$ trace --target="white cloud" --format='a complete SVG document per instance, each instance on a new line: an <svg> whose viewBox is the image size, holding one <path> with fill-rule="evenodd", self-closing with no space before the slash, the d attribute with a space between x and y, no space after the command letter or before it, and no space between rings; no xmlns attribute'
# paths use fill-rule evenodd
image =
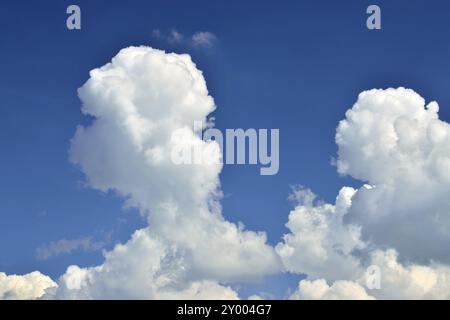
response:
<svg viewBox="0 0 450 320"><path fill-rule="evenodd" d="M399 89L372 90L361 93L353 108L346 113L346 119L342 121L337 129L336 140L339 147L337 165L339 172L367 182L374 187L359 189L353 199L353 203L346 218L351 222L361 225L364 240L370 239L376 246L393 247L400 253L400 259L427 263L432 261L450 262L450 202L446 199L450 188L449 173L450 167L450 125L438 119L438 106L435 101L425 105L424 99L412 90L397 88Z"/></svg>
<svg viewBox="0 0 450 320"><path fill-rule="evenodd" d="M151 234L147 228L135 232L130 240L125 244L118 244L112 251L105 253L105 260L102 265L91 268L81 268L77 266L70 266L65 274L60 278L57 290L49 291L46 298L73 299L197 299L236 299L238 294L228 287L222 286L213 281L204 280L192 281L187 276L185 268L190 266L186 264L187 257L175 245L169 245Z"/></svg>
<svg viewBox="0 0 450 320"><path fill-rule="evenodd" d="M290 214L287 226L290 231L276 247L277 251L290 272L307 273L308 279L301 282L298 290L293 294L293 298L333 299L338 298L351 299L367 295L383 299L450 299L449 237L450 233L450 205L445 196L450 189L446 165L450 158L450 126L438 118L438 105L434 101L425 106L424 99L411 90L400 88L383 90L372 90L361 93L353 108L346 113L346 119L340 122L336 135L338 147L337 171L368 183L357 190L346 187L341 189L335 205L315 203L315 196L307 189L296 190L291 198L301 202ZM372 264L380 269L381 289L363 290L366 283L365 269Z"/></svg>
<svg viewBox="0 0 450 320"><path fill-rule="evenodd" d="M131 47L122 50L106 66L90 71L90 78L79 90L83 113L94 117L90 126L78 128L71 143L70 158L85 174L90 187L106 192L112 191L125 198L127 206L137 207L149 222L149 226L136 232L127 243L118 245L111 251L105 253L105 262L99 266L86 268L71 265L59 280L59 286L48 290L45 298L146 298L238 298L237 292L220 283L257 279L280 270L281 264L273 248L266 244L266 234L258 232L246 231L242 224L236 225L225 220L221 214L219 174L222 168L218 161L207 161L201 165L176 165L171 160L172 149L182 143L204 150L219 147L214 141L204 142L193 130L194 121L208 122L206 116L215 109L213 98L209 96L204 78L189 56L169 53L146 47ZM181 129L183 140L172 140L172 133ZM211 157L219 157L217 153L207 153Z"/></svg>
<svg viewBox="0 0 450 320"><path fill-rule="evenodd" d="M319 279L313 281L303 280L299 282L299 287L290 297L290 299L297 300L373 300L375 297L370 296L362 286L357 283L350 281L336 281L330 287L324 279Z"/></svg>
<svg viewBox="0 0 450 320"><path fill-rule="evenodd" d="M344 225L343 220L351 203L351 199L356 190L346 187L341 190L336 200L336 205L321 203L314 205L315 195L308 189L297 189L290 198L300 202L289 215L289 220L286 226L291 232L283 236L283 241L277 245L276 249L288 271L298 273L303 273L314 279L324 277L334 280L348 277L354 273L355 268L359 268L359 260L351 255L355 249L362 249L364 245L360 238L360 228L353 225Z"/></svg>
<svg viewBox="0 0 450 320"><path fill-rule="evenodd" d="M182 45L190 47L199 48L209 48L214 46L218 39L216 35L211 32L207 31L200 31L196 32L191 36L185 36L180 32L172 28L169 32L164 32L159 29L153 29L152 35L154 38L163 40L168 43L172 45Z"/></svg>
<svg viewBox="0 0 450 320"><path fill-rule="evenodd" d="M366 264L375 265L380 268L380 289L366 289L366 277L363 269L354 269L354 280L340 280L333 282L330 287L325 279L320 279L312 281L306 280L301 281L297 290L292 294L291 299L370 299L374 298L379 299L450 299L450 267L445 265L433 264L427 266L415 264L401 264L398 260L398 253L393 249L386 250L376 250L370 253L370 259Z"/></svg>
<svg viewBox="0 0 450 320"><path fill-rule="evenodd" d="M152 36L159 39L162 39L174 45L183 43L184 41L184 37L181 33L174 29L171 30L167 33L162 32L160 29L154 29L152 33Z"/></svg>
<svg viewBox="0 0 450 320"><path fill-rule="evenodd" d="M398 259L398 252L394 249L374 249L373 244L362 242L358 233L341 219L336 219L340 213L348 211L351 205L355 190L343 187L334 206L329 204L313 204L314 195L307 189L297 193L303 193L303 199L308 199L306 207L303 202L291 212L287 226L292 232L284 236L283 242L277 245L276 249L289 271L307 274L308 279L301 281L298 289L292 294L291 299L368 299L372 298L383 299L450 299L450 268L447 264L431 263L427 265L408 262L401 263ZM370 266L377 266L380 271L380 289L370 289L365 288L367 281L366 269Z"/></svg>
<svg viewBox="0 0 450 320"><path fill-rule="evenodd" d="M217 37L213 34L210 32L196 32L191 38L192 45L195 46L204 46L208 47L213 46L216 41L217 41Z"/></svg>
<svg viewBox="0 0 450 320"><path fill-rule="evenodd" d="M95 241L90 237L85 237L77 239L62 239L57 241L51 242L36 249L36 254L38 259L45 260L51 257L66 253L72 252L76 250L92 251L96 251L100 250L105 246L105 242L101 241Z"/></svg>
<svg viewBox="0 0 450 320"><path fill-rule="evenodd" d="M42 274L39 272L35 271L24 275L7 275L4 273L0 272L0 300L22 300L37 299L44 295L46 289L51 288L56 286L56 283L52 281L49 277Z"/></svg>
<svg viewBox="0 0 450 320"><path fill-rule="evenodd" d="M105 253L105 261L100 266L85 268L71 265L56 284L49 278L37 272L22 276L0 274L0 298L28 299L39 298L56 298L111 299L120 298L153 299L179 298L238 299L238 294L228 286L233 282L250 280L284 270L308 276L292 295L291 299L450 299L450 231L450 204L446 196L450 188L450 125L438 119L438 106L434 101L426 106L424 100L413 91L402 88L364 91L337 129L338 158L336 162L339 173L349 175L366 183L358 189L343 186L334 204L321 203L308 188L295 189L290 199L297 202L286 224L289 231L275 249L268 245L264 233L248 231L241 225L229 222L223 217L220 204L221 191L219 177L222 167L215 161L204 161L202 165L175 165L171 160L171 149L181 143L204 150L218 147L214 141L203 142L191 128L195 120L208 124L207 117L215 108L213 98L209 96L203 76L188 55L172 54L146 47L131 47L122 50L105 66L91 71L90 78L79 91L84 113L94 118L90 126L78 128L71 145L70 158L85 174L90 187L106 192L112 191L122 196L128 206L136 207L148 221L148 226L134 232L130 240ZM381 273L380 289L365 289L365 269L371 265L379 266ZM182 133L183 141L170 139L175 129ZM217 157L219 153L209 153L209 157Z"/></svg>
<svg viewBox="0 0 450 320"><path fill-rule="evenodd" d="M192 298L206 297L206 293L226 297L238 297L234 291L218 284L255 279L280 270L279 260L273 248L266 244L266 234L243 230L244 227L226 221L222 216L219 200L221 192L218 176L222 168L221 164L177 165L171 161L171 149L179 143L195 146L202 150L211 146L218 148L216 142L203 142L192 129L195 120L207 123L206 116L215 109L214 101L207 91L205 80L188 55L180 55L144 47L132 47L121 50L109 65L90 71L90 78L78 91L83 104L83 113L95 117L90 126L78 128L70 151L70 159L85 173L90 186L103 191L113 191L124 197L128 206L138 207L149 222L149 227L136 231L130 241L105 254L105 263L93 268L72 267L61 277L59 289L50 295L67 298L151 298L193 295ZM183 141L173 141L171 133L182 128Z"/></svg>
<svg viewBox="0 0 450 320"><path fill-rule="evenodd" d="M429 265L412 264L408 263L403 264L398 261L398 253L392 249L387 250L376 250L371 253L371 264L379 267L381 271L381 288L378 290L371 290L370 293L380 299L450 299L450 266L433 263ZM363 283L365 279L362 277L359 281Z"/></svg>

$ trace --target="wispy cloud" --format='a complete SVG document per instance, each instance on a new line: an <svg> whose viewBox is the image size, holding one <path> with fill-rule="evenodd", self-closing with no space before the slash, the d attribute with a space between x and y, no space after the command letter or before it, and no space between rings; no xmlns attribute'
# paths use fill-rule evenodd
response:
<svg viewBox="0 0 450 320"><path fill-rule="evenodd" d="M106 245L106 241L95 241L90 237L84 237L77 239L63 239L49 243L40 247L36 251L36 255L37 259L42 260L46 260L54 256L57 256L61 254L70 253L77 250L90 251L97 251L102 249Z"/></svg>
<svg viewBox="0 0 450 320"><path fill-rule="evenodd" d="M154 29L152 33L153 37L158 39L163 40L170 44L175 45L181 45L199 48L204 47L202 48L213 47L218 39L216 35L208 31L200 31L196 32L192 35L187 36L176 30L172 28L169 32L164 32L159 29Z"/></svg>
<svg viewBox="0 0 450 320"><path fill-rule="evenodd" d="M184 42L185 40L184 35L179 32L173 29L168 32L163 32L159 29L155 29L154 31L153 29L152 35L154 38L161 39L171 44L180 44Z"/></svg>
<svg viewBox="0 0 450 320"><path fill-rule="evenodd" d="M217 38L213 33L209 32L205 32L201 31L203 32L197 32L191 37L191 41L192 45L198 47L203 46L210 47L214 45L217 40Z"/></svg>

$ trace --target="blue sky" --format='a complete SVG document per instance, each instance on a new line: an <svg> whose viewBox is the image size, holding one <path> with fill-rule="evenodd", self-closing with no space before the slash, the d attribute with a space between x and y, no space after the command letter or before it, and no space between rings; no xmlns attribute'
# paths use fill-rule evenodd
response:
<svg viewBox="0 0 450 320"><path fill-rule="evenodd" d="M81 114L76 90L88 79L90 70L106 63L122 48L132 45L144 45L179 53L189 53L206 78L208 88L218 107L214 114L217 128L280 128L280 172L274 176L260 176L258 166L226 166L220 175L225 197L222 202L224 216L231 221L242 221L248 229L267 231L270 244L276 244L287 230L284 226L292 206L287 199L291 185L301 184L310 188L323 199L332 203L342 185L360 186L361 182L339 176L331 162L337 150L334 140L335 129L345 112L356 100L358 93L366 89L405 86L413 89L427 100L437 100L440 105L440 118L450 120L450 85L449 68L450 44L447 39L450 22L448 15L450 5L445 1L375 1L382 9L382 30L370 31L366 28L366 8L372 1L236 1L180 1L169 4L165 1L120 1L76 1L82 11L82 30L67 31L65 9L71 3L64 1L33 2L3 1L0 5L1 16L0 85L0 147L0 270L9 273L26 273L36 269L55 278L63 273L69 264L87 266L99 264L103 259L100 251L92 252L76 251L42 260L36 259L36 248L54 241L90 236L99 241L105 241L110 249L114 243L126 241L134 230L145 224L135 209L124 209L122 200L113 194L104 194L84 186L85 177L68 159L68 150L77 125L88 123L89 119ZM156 28L164 32L176 30L186 36L205 30L216 35L217 40L212 47L194 48L185 43L174 44L151 35ZM295 289L299 275L278 275L259 285L244 285L243 292L263 291L282 298L287 288Z"/></svg>

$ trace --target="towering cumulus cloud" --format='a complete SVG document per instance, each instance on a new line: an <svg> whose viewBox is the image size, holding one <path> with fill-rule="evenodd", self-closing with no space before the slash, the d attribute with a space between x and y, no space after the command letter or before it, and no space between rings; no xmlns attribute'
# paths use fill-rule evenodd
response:
<svg viewBox="0 0 450 320"><path fill-rule="evenodd" d="M374 187L361 189L354 197L353 204L348 216L349 220L362 225L363 236L378 245L396 247L402 258L423 262L435 261L450 262L450 203L448 199L450 188L450 125L438 119L438 106L436 102L432 102L425 106L424 99L411 90L400 89L374 90L361 93L357 102L339 125L336 136L336 141L339 147L338 171L343 174L348 174L357 179L365 181Z"/></svg>
<svg viewBox="0 0 450 320"><path fill-rule="evenodd" d="M450 203L446 196L450 190L450 126L438 118L438 106L435 101L425 105L424 99L411 90L400 88L383 90L372 90L361 93L358 100L337 128L336 139L339 148L338 152L337 167L341 174L349 175L366 183L359 190L344 187L339 194L335 205L325 204L301 203L291 212L287 226L290 230L276 249L291 272L307 273L310 279L300 282L298 290L291 298L343 298L450 298L450 269L447 265L450 259ZM364 293L367 278L365 271L369 265L376 266L381 274L380 288L370 290L370 297Z"/></svg>
<svg viewBox="0 0 450 320"><path fill-rule="evenodd" d="M194 121L207 122L206 116L215 109L214 100L208 93L204 78L189 56L165 52L146 47L132 47L121 50L106 66L90 71L90 78L79 90L83 113L94 117L90 126L78 128L71 145L70 158L85 173L89 186L104 191L113 191L125 198L128 206L136 207L147 219L150 226L135 232L129 242L117 246L105 255L105 264L92 268L70 267L60 280L59 287L53 294L64 298L204 298L237 298L237 293L218 284L257 278L279 270L279 260L273 249L266 244L266 234L246 231L241 227L227 221L221 216L219 175L221 168L220 161L205 161L201 164L177 165L171 159L171 152L179 143L204 151L208 149L216 152L205 152L206 157L220 157L219 148L215 142L203 142L194 130ZM178 135L177 139L172 139L175 131Z"/></svg>

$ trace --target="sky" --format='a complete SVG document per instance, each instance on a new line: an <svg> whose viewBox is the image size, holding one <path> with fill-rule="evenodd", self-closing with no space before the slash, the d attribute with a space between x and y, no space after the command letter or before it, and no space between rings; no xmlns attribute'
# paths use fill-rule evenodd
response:
<svg viewBox="0 0 450 320"><path fill-rule="evenodd" d="M153 1L76 1L81 10L82 30L67 30L66 25L66 8L73 2L61 1L32 2L4 1L0 4L0 98L0 147L0 271L9 274L26 274L36 270L56 280L65 273L68 266L90 267L103 264L103 250L112 250L117 243L126 243L136 229L147 227L146 219L135 206L127 206L122 197L113 191L103 191L89 183L82 156L77 154L75 164L68 159L77 126L89 126L95 119L94 115L83 115L77 90L90 78L89 71L105 65L122 49L131 46L146 46L170 52L189 54L198 69L202 71L208 91L218 108L211 113L218 129L237 128L276 128L280 130L280 168L277 175L261 177L258 166L227 165L218 173L223 194L221 213L226 220L235 223L242 222L248 230L267 232L267 245L275 247L290 230L286 227L289 212L301 204L288 199L292 189L305 191L300 185L312 190L322 202L333 204L343 185L359 189L364 183L379 179L365 172L341 169L335 164L340 146L335 143L336 127L364 90L406 87L416 91L427 102L438 101L440 120L449 122L450 118L449 63L450 45L446 40L450 24L448 17L449 4L445 1L258 1L193 1L181 2ZM286 298L294 291L307 272L295 271L264 275L263 280L231 282L231 286L243 298L255 294L271 298ZM381 7L381 30L368 30L366 9L371 3ZM201 31L213 35L209 43L195 44L192 37ZM429 263L426 256L410 256L406 247L405 262ZM62 240L68 240L63 251L53 248ZM379 242L383 248L396 242L386 243ZM364 218L354 218L364 226ZM424 249L425 254L432 251L431 247ZM437 251L431 258L441 257ZM174 32L182 38L173 39ZM404 244L396 243L403 251Z"/></svg>

